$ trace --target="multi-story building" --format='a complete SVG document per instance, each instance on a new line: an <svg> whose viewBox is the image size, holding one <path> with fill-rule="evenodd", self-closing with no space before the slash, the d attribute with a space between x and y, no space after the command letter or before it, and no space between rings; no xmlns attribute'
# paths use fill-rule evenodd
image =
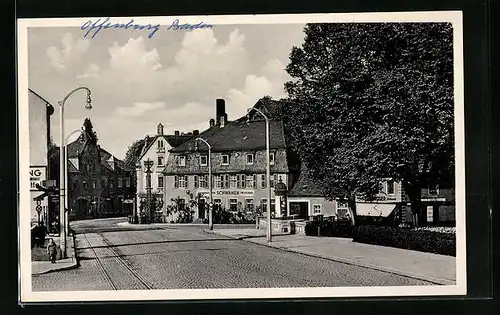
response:
<svg viewBox="0 0 500 315"><path fill-rule="evenodd" d="M164 172L166 180L165 199L168 203L173 199L180 200L181 206L189 202L188 191L196 196L202 196L197 209L194 214L194 220L206 217L206 209L205 204L209 201L208 179L208 161L211 160L213 187L212 195L214 207L222 207L229 210L243 210L252 211L259 207L266 209L268 193L266 174L267 161L266 156L266 123L262 116L255 111L250 115L234 121L228 121L224 99L217 99L216 104L216 119L210 119L208 129L193 138L178 146L171 149ZM287 152L282 122L274 118L276 102L261 100L254 105L270 118L270 160L271 180L270 184L272 188L281 180L285 184L290 185L295 179L294 164ZM206 144L195 139L199 137L211 145L211 156L208 156L208 148ZM275 197L272 189L271 209L275 209ZM175 219L171 217L166 220Z"/></svg>
<svg viewBox="0 0 500 315"><path fill-rule="evenodd" d="M48 220L49 216L48 212L49 208L49 197L38 199L44 193L37 189L36 185L42 185L44 181L48 179L48 173L49 169L48 160L48 150L50 135L50 117L54 111L54 107L47 101L31 89L28 90L29 95L28 100L29 104L29 133L30 167L30 182L31 220L32 224L36 223L39 219L44 221L46 225L49 224Z"/></svg>
<svg viewBox="0 0 500 315"><path fill-rule="evenodd" d="M99 146L96 139L91 130L84 129L78 139L67 145L68 167L68 206L71 219L79 219L116 216L128 215L132 213L135 190L135 186L132 182L133 171L127 168L124 163Z"/></svg>
<svg viewBox="0 0 500 315"><path fill-rule="evenodd" d="M160 123L157 127L157 132L155 136L151 136L147 135L144 139L144 144L137 162L135 172L136 170L137 185L136 198L137 202L135 206L135 210L140 207L140 201L146 198L147 178L145 161L151 161L151 193L155 195L159 199L163 200L165 183L163 171L165 168L169 155L169 150L181 144L199 134L199 131L195 130L193 132L186 134L182 134L178 131L174 131L174 135L164 135L164 126Z"/></svg>

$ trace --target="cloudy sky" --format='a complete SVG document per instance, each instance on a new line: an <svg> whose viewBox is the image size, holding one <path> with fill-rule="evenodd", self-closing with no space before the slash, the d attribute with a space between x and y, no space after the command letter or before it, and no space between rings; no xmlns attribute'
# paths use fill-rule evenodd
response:
<svg viewBox="0 0 500 315"><path fill-rule="evenodd" d="M29 87L54 105L73 89L79 86L87 86L92 90L93 110L87 111L84 107L86 99L84 90L76 93L67 102L65 108L65 123L66 135L81 127L85 117L91 118L101 146L120 158L124 158L128 145L148 134L155 134L158 123L165 125L165 132L169 134L176 130L188 132L194 129L205 130L208 126L208 120L215 115L215 98L224 98L229 119L235 119L245 114L247 108L253 106L258 99L266 95L276 98L284 97L283 83L290 79L284 70L292 47L301 45L304 37L302 24L284 25L216 25L211 29L157 33L150 40L146 31L117 29L101 31L92 39L84 39L84 32L77 27L67 28L32 28L28 30L29 76ZM52 137L59 144L59 111L56 105L56 111L52 118Z"/></svg>

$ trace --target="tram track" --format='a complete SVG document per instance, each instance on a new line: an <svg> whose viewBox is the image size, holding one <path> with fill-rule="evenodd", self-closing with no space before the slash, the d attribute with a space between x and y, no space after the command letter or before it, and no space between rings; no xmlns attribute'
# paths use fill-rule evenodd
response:
<svg viewBox="0 0 500 315"><path fill-rule="evenodd" d="M85 233L84 236L92 250L92 251L95 256L98 267L101 271L114 290L130 289L131 288L141 290L150 290L154 289L152 285L147 282L141 275L131 268L131 267L123 257L124 255L118 252L113 246L109 240L99 233ZM96 245L100 247L97 250L93 247Z"/></svg>

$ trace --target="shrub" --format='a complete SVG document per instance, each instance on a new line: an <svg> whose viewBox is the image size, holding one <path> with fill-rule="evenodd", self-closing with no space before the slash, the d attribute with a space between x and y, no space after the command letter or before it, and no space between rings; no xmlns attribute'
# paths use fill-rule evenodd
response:
<svg viewBox="0 0 500 315"><path fill-rule="evenodd" d="M339 221L327 220L320 221L307 221L305 228L305 234L311 236L318 236L318 226L320 231L319 236L334 237L345 237L349 238L352 237L353 229L351 222L346 220Z"/></svg>
<svg viewBox="0 0 500 315"><path fill-rule="evenodd" d="M425 229L408 229L392 227L376 226L359 226L354 230L353 241L363 243L400 248L451 256L456 256L456 239L454 233L446 233Z"/></svg>

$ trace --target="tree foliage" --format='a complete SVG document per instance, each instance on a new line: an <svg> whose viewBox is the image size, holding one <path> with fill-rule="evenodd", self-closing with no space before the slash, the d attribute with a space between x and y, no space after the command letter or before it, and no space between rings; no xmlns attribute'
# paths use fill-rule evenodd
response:
<svg viewBox="0 0 500 315"><path fill-rule="evenodd" d="M331 198L342 197L352 201L354 195L362 195L369 198L378 192L380 179L388 177L401 181L416 213L420 210L420 191L429 184L452 179L454 164L453 42L451 23L389 23L351 24L333 23L329 24L310 24L305 27L305 40L302 47L294 47L291 52L287 71L293 79L285 84L288 95L284 111L286 128L290 134L292 144L315 178L323 184L326 195Z"/></svg>
<svg viewBox="0 0 500 315"><path fill-rule="evenodd" d="M93 126L91 121L90 118L85 118L83 125L83 127L86 133L89 138L88 140L92 143L96 145L98 140L97 133L93 130Z"/></svg>
<svg viewBox="0 0 500 315"><path fill-rule="evenodd" d="M142 149L145 144L145 143L144 139L140 139L135 141L129 146L125 156L124 162L127 167L132 170L135 170L137 162L138 162ZM133 172L133 178L136 178L136 174L137 173Z"/></svg>

